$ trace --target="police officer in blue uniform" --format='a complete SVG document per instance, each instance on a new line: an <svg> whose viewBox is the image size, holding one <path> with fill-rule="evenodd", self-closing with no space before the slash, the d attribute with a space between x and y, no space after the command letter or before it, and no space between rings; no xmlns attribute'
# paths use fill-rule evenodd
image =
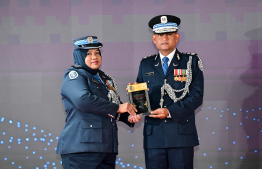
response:
<svg viewBox="0 0 262 169"><path fill-rule="evenodd" d="M86 36L74 40L74 53L73 53L75 65L70 68L65 72L61 90L62 99L66 114L66 122L58 142L57 153L61 155L64 169L115 169L115 161L118 150L117 121L122 121L131 127L133 127L135 122L138 122L141 118L134 113L138 110L131 104L127 103L122 104L119 99L116 82L112 77L99 69L102 62L102 59L100 49L103 45L98 41L96 36Z"/></svg>
<svg viewBox="0 0 262 169"><path fill-rule="evenodd" d="M181 21L178 17L170 15L160 15L153 18L149 21L149 27L153 29L153 33L152 38L154 43L158 49L159 53L146 57L141 60L136 83L147 82L152 113L152 115L145 117L144 128L144 144L146 165L146 169L193 169L194 146L199 145L198 137L195 122L195 110L202 104L204 87L203 68L200 58L194 53L180 53L176 47L180 36L178 32L178 27Z"/></svg>

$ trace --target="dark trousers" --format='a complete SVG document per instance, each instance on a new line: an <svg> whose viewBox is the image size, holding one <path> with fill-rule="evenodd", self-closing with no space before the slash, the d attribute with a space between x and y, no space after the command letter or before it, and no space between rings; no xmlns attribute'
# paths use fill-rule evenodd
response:
<svg viewBox="0 0 262 169"><path fill-rule="evenodd" d="M88 153L83 153L67 154L63 154L61 155L63 168L66 169L115 169L115 165L116 155L115 153L98 153L86 152Z"/></svg>
<svg viewBox="0 0 262 169"><path fill-rule="evenodd" d="M164 148L154 149L145 149L145 155L146 165L146 169L193 169L194 147L187 147L185 148L170 148L162 149Z"/></svg>

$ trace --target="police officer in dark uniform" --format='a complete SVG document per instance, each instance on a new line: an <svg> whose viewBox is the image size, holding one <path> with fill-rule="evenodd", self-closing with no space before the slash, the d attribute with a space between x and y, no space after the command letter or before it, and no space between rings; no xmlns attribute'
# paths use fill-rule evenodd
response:
<svg viewBox="0 0 262 169"><path fill-rule="evenodd" d="M176 47L180 36L177 32L181 20L178 17L170 15L160 15L151 19L148 26L153 29L153 33L152 38L154 43L158 49L159 53L143 58L141 61L137 78L137 83L147 82L152 113L152 115L145 117L144 132L144 144L146 165L146 169L193 169L194 146L199 145L198 137L195 122L195 110L202 104L204 87L203 68L200 58L195 53L180 53Z"/></svg>
<svg viewBox="0 0 262 169"><path fill-rule="evenodd" d="M97 37L93 36L86 36L74 40L74 53L73 53L75 65L70 68L65 72L61 90L62 99L66 114L66 122L58 142L57 153L61 155L64 169L115 169L115 161L118 150L117 121L122 121L131 127L133 127L135 122L138 122L141 118L135 115L136 109L134 106L129 103L122 104L119 99L116 82L112 77L99 69L102 62L101 53L99 49L104 45L97 41Z"/></svg>

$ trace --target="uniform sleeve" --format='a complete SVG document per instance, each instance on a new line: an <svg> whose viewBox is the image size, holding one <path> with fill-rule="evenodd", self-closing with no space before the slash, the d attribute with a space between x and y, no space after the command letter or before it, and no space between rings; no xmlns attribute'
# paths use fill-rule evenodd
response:
<svg viewBox="0 0 262 169"><path fill-rule="evenodd" d="M192 63L192 81L189 88L189 93L181 100L167 107L170 113L173 120L173 121L177 121L184 117L194 113L195 110L202 104L203 100L204 86L204 82L203 71L201 70L200 69L198 65L198 57L194 57L194 59Z"/></svg>
<svg viewBox="0 0 262 169"><path fill-rule="evenodd" d="M142 74L143 76L142 71L142 62L143 60L140 62L138 75L136 81L138 83L142 83L143 81L144 83L143 78Z"/></svg>
<svg viewBox="0 0 262 169"><path fill-rule="evenodd" d="M130 127L134 127L135 124L133 123L131 123L128 121L129 113L122 113L120 116L119 121L121 121L128 125Z"/></svg>
<svg viewBox="0 0 262 169"><path fill-rule="evenodd" d="M119 105L112 103L108 100L104 98L99 97L96 95L92 94L89 87L88 82L84 76L82 76L80 72L78 72L78 76L76 78L72 79L69 78L68 73L66 74L65 75L63 80L61 92L62 96L69 100L79 111L90 113L94 113L103 115L108 116L108 114L113 115L111 116L116 116L117 111L119 107Z"/></svg>
<svg viewBox="0 0 262 169"><path fill-rule="evenodd" d="M129 126L130 127L134 127L135 124L134 123L130 123L128 120L128 118L130 114L127 112L125 113L118 114L114 117L116 118L120 115L119 121L123 122ZM120 104L124 104L123 103L120 99Z"/></svg>

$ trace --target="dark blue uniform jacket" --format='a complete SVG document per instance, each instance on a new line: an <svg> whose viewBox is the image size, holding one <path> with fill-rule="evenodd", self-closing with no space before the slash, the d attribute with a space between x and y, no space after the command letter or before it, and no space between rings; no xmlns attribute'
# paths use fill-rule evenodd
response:
<svg viewBox="0 0 262 169"><path fill-rule="evenodd" d="M119 106L117 104L110 102L107 96L108 92L105 86L97 81L92 74L81 68L71 67L65 73L62 85L61 92L63 104L66 112L66 122L58 142L57 151L58 154L64 154L86 152L95 152L118 153L118 141L116 119ZM121 114L119 121L120 120L132 127L133 125L128 122L128 113ZM106 80L113 80L101 71L98 72L103 82L106 83ZM71 71L75 71L75 77L70 79L69 75Z"/></svg>
<svg viewBox="0 0 262 169"><path fill-rule="evenodd" d="M160 108L161 90L160 90L164 83L165 78L168 84L172 85L172 88L177 90L185 87L185 82L177 81L174 80L174 69L187 69L187 64L191 55L192 57L192 81L189 88L189 93L181 100L175 103L166 93L164 96L164 102L163 106L169 110L172 118L159 119L155 118L145 117L144 134L144 148L163 148L186 147L192 147L199 144L197 132L195 124L195 110L202 104L203 98L204 82L203 73L200 69L198 63L199 59L196 54L189 54L181 53L177 50L168 68L166 76L164 76L159 54L156 54L145 58L141 61L137 78L137 83L147 82L149 90L149 94L151 109L154 110ZM176 93L177 98L183 93Z"/></svg>

